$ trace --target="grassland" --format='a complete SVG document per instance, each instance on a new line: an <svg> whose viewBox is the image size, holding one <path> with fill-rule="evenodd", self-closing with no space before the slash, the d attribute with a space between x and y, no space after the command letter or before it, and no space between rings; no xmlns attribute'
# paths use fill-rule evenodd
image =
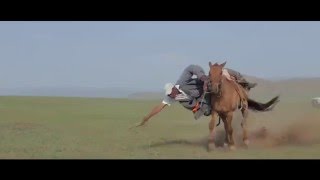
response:
<svg viewBox="0 0 320 180"><path fill-rule="evenodd" d="M92 98L41 97L8 97L2 96L0 100L0 159L7 159L173 159L200 159L231 158L235 159L246 158L295 158L320 158L320 109L313 108L309 99L304 96L300 97L283 96L280 102L273 111L262 113L250 112L248 121L251 134L251 144L248 150L242 148L241 141L240 115L238 111L233 122L235 129L234 135L237 145L237 151L226 151L222 147L212 152L207 152L206 145L209 117L203 117L197 121L193 119L192 114L178 104L171 106L149 121L146 126L129 131L128 128L141 121L142 117L151 110L153 106L160 102L159 100L139 100ZM218 126L217 131L217 141L223 137L223 126ZM254 97L263 103L272 97L263 97ZM265 127L266 131L261 137L260 127Z"/></svg>

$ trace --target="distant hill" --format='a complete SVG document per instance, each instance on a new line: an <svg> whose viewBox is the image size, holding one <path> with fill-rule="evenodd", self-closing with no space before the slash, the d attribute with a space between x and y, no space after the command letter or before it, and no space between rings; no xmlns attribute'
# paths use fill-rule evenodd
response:
<svg viewBox="0 0 320 180"><path fill-rule="evenodd" d="M163 92L159 91L161 92L137 92L129 95L128 98L131 99L159 99L163 98ZM259 89L261 88L260 92L262 90L273 88L273 82L271 81L260 78L255 77L251 76L244 75L247 80L248 78L248 81L255 82L257 82L259 85Z"/></svg>
<svg viewBox="0 0 320 180"><path fill-rule="evenodd" d="M81 87L75 87L63 88L43 87L39 87L37 88L0 88L0 95L5 96L52 96L73 97L105 97L120 98L127 97L128 95L133 93L137 91L136 89L114 88L103 88Z"/></svg>
<svg viewBox="0 0 320 180"><path fill-rule="evenodd" d="M259 85L250 91L250 95L253 97L269 97L275 95L281 95L282 98L290 97L291 99L304 97L305 98L311 98L316 96L320 96L320 78L295 78L276 80L270 81L272 80L259 79L261 78L248 77L248 79L259 84Z"/></svg>
<svg viewBox="0 0 320 180"><path fill-rule="evenodd" d="M306 98L310 98L316 96L320 96L320 78L293 78L291 79L283 80L274 82L275 89L277 89L282 95L286 96L305 96Z"/></svg>
<svg viewBox="0 0 320 180"><path fill-rule="evenodd" d="M131 94L127 97L130 99L159 99L163 98L164 94L163 92L139 92Z"/></svg>
<svg viewBox="0 0 320 180"><path fill-rule="evenodd" d="M269 80L252 76L244 75L247 80L251 82L255 82L259 85L250 91L250 96L254 98L263 99L269 99L276 95L281 95L281 97L289 97L291 98L304 96L305 98L309 98L316 97L320 96L320 78L296 78L277 80ZM129 99L158 99L163 97L163 92L138 92L129 95Z"/></svg>
<svg viewBox="0 0 320 180"><path fill-rule="evenodd" d="M0 96L52 96L75 97L95 97L118 98L141 99L162 99L164 94L161 88L159 91L145 91L134 88L103 88L81 87L58 88L46 87L40 87L38 88L0 88ZM320 96L320 78L296 78L277 80L267 80L262 78L258 78L253 76L249 76L245 75L248 81L258 83L258 86L250 91L250 96L255 98L262 99L269 98L276 95L280 95L283 97L303 97L307 98L318 97Z"/></svg>

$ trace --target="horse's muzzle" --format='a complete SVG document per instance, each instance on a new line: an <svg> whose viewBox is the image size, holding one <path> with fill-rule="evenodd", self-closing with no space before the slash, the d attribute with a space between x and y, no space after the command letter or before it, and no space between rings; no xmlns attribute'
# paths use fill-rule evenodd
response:
<svg viewBox="0 0 320 180"><path fill-rule="evenodd" d="M215 83L217 84L213 84L211 89L211 93L213 93L215 95L219 95L221 91L221 84L219 83Z"/></svg>

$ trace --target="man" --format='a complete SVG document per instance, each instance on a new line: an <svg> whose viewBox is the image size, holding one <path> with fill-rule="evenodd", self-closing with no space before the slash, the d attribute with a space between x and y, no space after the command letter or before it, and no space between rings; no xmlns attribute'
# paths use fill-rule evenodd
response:
<svg viewBox="0 0 320 180"><path fill-rule="evenodd" d="M162 111L165 107L170 105L177 101L186 108L190 110L194 113L194 118L197 119L203 115L208 116L211 114L210 99L209 95L204 94L207 90L208 85L209 81L209 77L205 75L204 69L197 65L190 65L186 67L178 80L175 85L171 83L167 83L164 88L165 90L165 96L163 100L159 105L155 106L149 114L143 118L143 121L137 126L142 126L152 117ZM223 73L230 75L241 85L249 90L257 85L256 83L250 83L238 72L231 69L224 69ZM196 78L192 77L196 76Z"/></svg>

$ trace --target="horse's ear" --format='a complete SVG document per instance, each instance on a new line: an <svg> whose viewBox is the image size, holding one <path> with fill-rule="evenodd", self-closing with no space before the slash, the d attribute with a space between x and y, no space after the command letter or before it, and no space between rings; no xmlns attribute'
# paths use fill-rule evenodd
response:
<svg viewBox="0 0 320 180"><path fill-rule="evenodd" d="M209 61L209 67L213 66L212 65L211 61L210 63Z"/></svg>
<svg viewBox="0 0 320 180"><path fill-rule="evenodd" d="M226 61L219 66L224 67L226 65L227 61Z"/></svg>

